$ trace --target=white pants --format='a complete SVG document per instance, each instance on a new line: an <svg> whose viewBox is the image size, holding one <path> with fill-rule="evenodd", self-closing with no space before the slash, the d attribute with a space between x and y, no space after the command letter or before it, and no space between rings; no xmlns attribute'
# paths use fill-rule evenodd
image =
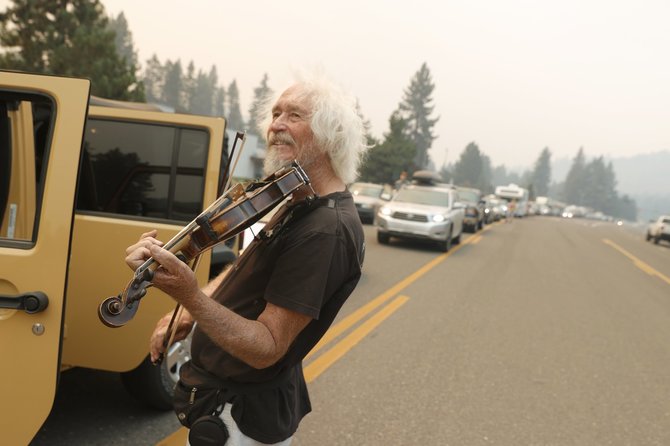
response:
<svg viewBox="0 0 670 446"><path fill-rule="evenodd" d="M229 435L229 439L226 441L225 446L267 446L268 444L257 441L243 434L239 429L235 421L231 415L231 404L225 404L224 408L219 417L223 420L228 430ZM290 446L293 437L290 437L282 442L272 444L271 446ZM190 446L190 444L187 437L186 446Z"/></svg>

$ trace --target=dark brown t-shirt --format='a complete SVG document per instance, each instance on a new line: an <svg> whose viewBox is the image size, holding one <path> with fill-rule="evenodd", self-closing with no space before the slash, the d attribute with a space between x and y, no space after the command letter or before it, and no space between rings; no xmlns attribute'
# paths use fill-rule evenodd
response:
<svg viewBox="0 0 670 446"><path fill-rule="evenodd" d="M249 402L245 406L270 406L253 415L261 418L251 426L239 426L246 435L264 442L278 442L283 435L264 434L265 427L272 424L268 417L291 420L283 430L291 430L284 438L292 435L299 421L311 409L302 374L301 361L328 329L341 307L358 283L364 254L364 239L362 226L350 193L346 191L321 197L310 205L302 204L278 210L278 215L289 215L282 225L283 218L279 218L279 223L254 241L239 258L226 278L214 295L215 300L248 319L255 320L264 310L267 302L307 315L313 318L297 337L285 356L271 367L258 370L233 357L218 347L196 326L192 342L192 362L198 367L222 379L240 383L265 383L288 371L294 377L270 394L265 392L263 405ZM233 404L233 415L239 425L243 417ZM190 367L184 367L182 373L192 374ZM272 413L277 410L294 413Z"/></svg>

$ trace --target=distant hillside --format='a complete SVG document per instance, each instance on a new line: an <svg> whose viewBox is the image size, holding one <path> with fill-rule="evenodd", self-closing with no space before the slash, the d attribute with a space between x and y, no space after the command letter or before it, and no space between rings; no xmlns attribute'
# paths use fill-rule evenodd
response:
<svg viewBox="0 0 670 446"><path fill-rule="evenodd" d="M658 152L610 159L613 165L617 180L617 190L621 195L625 194L630 196L637 201L640 220L647 220L663 213L670 213L670 150ZM556 159L552 165L552 182L563 182L572 164L572 159L566 158ZM587 161L592 158L587 153Z"/></svg>

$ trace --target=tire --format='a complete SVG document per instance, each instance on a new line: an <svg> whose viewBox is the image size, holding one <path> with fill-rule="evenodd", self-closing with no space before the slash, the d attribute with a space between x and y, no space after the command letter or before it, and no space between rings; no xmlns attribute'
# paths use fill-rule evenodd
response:
<svg viewBox="0 0 670 446"><path fill-rule="evenodd" d="M653 239L653 243L655 244L659 244L660 240L660 236L655 236Z"/></svg>
<svg viewBox="0 0 670 446"><path fill-rule="evenodd" d="M446 240L438 242L439 249L443 252L448 252L451 247L452 235L451 230Z"/></svg>
<svg viewBox="0 0 670 446"><path fill-rule="evenodd" d="M378 232L377 235L377 239L380 244L389 244L390 236L387 234L383 234L385 233Z"/></svg>
<svg viewBox="0 0 670 446"><path fill-rule="evenodd" d="M461 240L462 231L459 235L453 238L452 239L452 244L460 244Z"/></svg>
<svg viewBox="0 0 670 446"><path fill-rule="evenodd" d="M174 389L179 377L179 370L190 358L191 332L186 339L174 343L170 348L166 356L160 365L152 365L149 355L137 368L121 374L121 379L124 386L131 396L143 404L158 410L171 410Z"/></svg>
<svg viewBox="0 0 670 446"><path fill-rule="evenodd" d="M646 234L646 241L650 241L651 239L652 238L650 233L648 231Z"/></svg>

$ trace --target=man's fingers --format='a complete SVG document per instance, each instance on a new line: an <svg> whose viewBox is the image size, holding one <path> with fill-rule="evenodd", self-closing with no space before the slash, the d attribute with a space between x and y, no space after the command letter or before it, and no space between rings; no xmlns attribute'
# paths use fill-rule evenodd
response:
<svg viewBox="0 0 670 446"><path fill-rule="evenodd" d="M156 236L158 232L156 229L154 229L142 234L140 238L141 239L148 237L156 237Z"/></svg>
<svg viewBox="0 0 670 446"><path fill-rule="evenodd" d="M175 256L170 252L156 245L152 245L149 249L151 256L169 273L173 274L180 268L183 263Z"/></svg>

